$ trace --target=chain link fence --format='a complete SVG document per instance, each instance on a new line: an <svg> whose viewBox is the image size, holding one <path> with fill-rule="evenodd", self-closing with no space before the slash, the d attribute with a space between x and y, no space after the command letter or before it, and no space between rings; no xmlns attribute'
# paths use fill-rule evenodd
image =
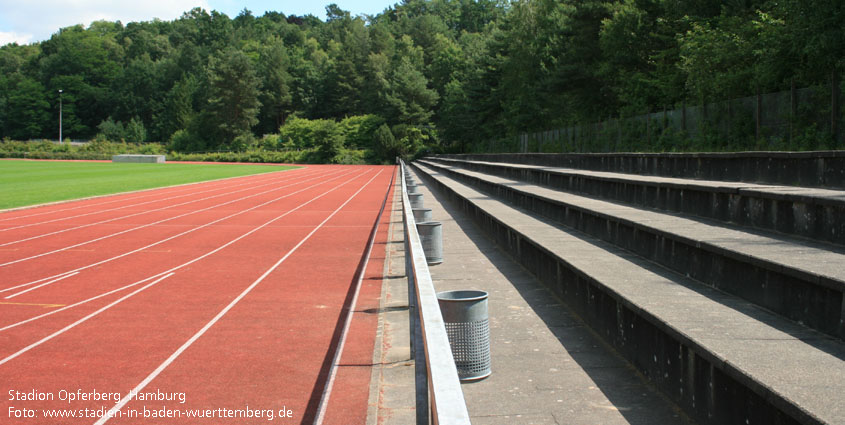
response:
<svg viewBox="0 0 845 425"><path fill-rule="evenodd" d="M799 151L843 149L845 145L842 135L842 88L836 83L830 85L788 90L699 105L682 105L678 108L629 117L532 133L523 133L515 137L489 141L477 147L480 152L642 152L730 151L767 150Z"/></svg>

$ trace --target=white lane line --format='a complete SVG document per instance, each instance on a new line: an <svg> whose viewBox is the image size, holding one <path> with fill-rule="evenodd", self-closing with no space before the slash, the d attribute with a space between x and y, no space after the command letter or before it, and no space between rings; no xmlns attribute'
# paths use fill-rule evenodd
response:
<svg viewBox="0 0 845 425"><path fill-rule="evenodd" d="M68 309L73 308L78 306L107 296L138 285L156 278L173 271L177 269L176 268L157 274L133 283L98 295L82 301L73 304L67 305L55 310L0 328L0 332L37 320Z"/></svg>
<svg viewBox="0 0 845 425"><path fill-rule="evenodd" d="M191 229L145 246L124 253L119 255L68 271L36 280L3 289L0 289L0 293L6 292L32 285L69 273L76 271L80 271L101 265L130 255L169 241L201 229L241 214L299 193L324 183L323 181L299 190L276 198L248 209L239 211L230 215ZM331 181L349 174L350 173L346 173L326 181ZM317 177L309 180L317 179L321 177Z"/></svg>
<svg viewBox="0 0 845 425"><path fill-rule="evenodd" d="M381 225L382 216L387 202L387 197L390 193L389 188L376 219L375 225L370 234L364 255L364 259L363 263L360 267L358 278L355 283L355 289L353 297L348 308L348 311L337 347L334 354L330 369L329 377L326 382L318 407L318 413L313 424L320 425L323 423L335 380L337 372L341 359L348 333L357 304L358 299L363 280L365 276L372 250L378 230Z"/></svg>
<svg viewBox="0 0 845 425"><path fill-rule="evenodd" d="M80 205L68 208L54 209L37 213L3 218L0 218L0 222L63 212L84 208L97 207L118 202L130 201L160 195L154 191L165 191L173 189L173 194L191 190L195 185L223 183L223 187L218 188L226 189L225 184L233 181L236 179L247 179L258 175L248 175L246 176L241 176L218 179L207 181L188 183L156 188L143 189L134 191L124 192L98 196L74 200L58 201L60 203L68 203L84 201L88 199L97 198L118 197L140 192L146 192L146 194L138 196L125 198L115 199L104 202ZM278 173L302 170L306 168L298 168L296 169L281 170L273 172L263 173L259 176L274 176ZM51 204L43 204L21 207L26 209L49 206ZM9 210L0 210L0 214L11 213L18 209L14 208ZM231 187L237 187L237 185Z"/></svg>
<svg viewBox="0 0 845 425"><path fill-rule="evenodd" d="M5 297L4 299L10 299L31 291L51 284L73 276L79 274L79 272L72 272L60 277L30 288L14 294Z"/></svg>
<svg viewBox="0 0 845 425"><path fill-rule="evenodd" d="M39 283L71 272L84 270L133 254L193 232L233 217L299 193L329 181L335 180L350 173L347 173L328 180L319 182L315 184L255 206L248 209L242 210L198 227L190 229L181 233L131 251L116 256L74 269L26 283L13 286L8 288L0 289L0 293L6 292ZM308 180L314 180L320 178L319 176Z"/></svg>
<svg viewBox="0 0 845 425"><path fill-rule="evenodd" d="M226 190L252 184L255 182L245 182L230 186L216 187L201 191L178 195L160 199L156 199L148 201L104 210L100 210L73 216L63 217L41 222L19 225L0 229L0 232L3 232L28 227L62 221L80 217L103 213L128 208L135 207L168 200L175 199L218 190Z"/></svg>
<svg viewBox="0 0 845 425"><path fill-rule="evenodd" d="M294 182L286 185L280 186L261 192L225 202L217 204L201 209L191 211L154 222L110 234L69 246L3 263L0 263L0 267L4 267L10 265L34 259L79 247L91 243L96 242L116 236L163 223L190 215L221 207L233 203L259 196L298 184L319 178L318 176L313 178ZM253 187L229 193L216 195L163 208L164 209L179 206L232 194L243 191L256 189ZM266 186L274 184L274 182L258 186L259 187ZM53 233L60 233L68 230L66 230Z"/></svg>
<svg viewBox="0 0 845 425"><path fill-rule="evenodd" d="M79 302L19 322L0 328L0 332L37 320L86 303L129 288L142 283L166 273L174 272L216 253L257 231L290 214L347 184L364 174L364 172L342 183L323 193L300 205L274 218L209 252L193 259L187 262L137 282L121 287Z"/></svg>
<svg viewBox="0 0 845 425"><path fill-rule="evenodd" d="M229 195L279 183L278 181L271 182L234 191L230 191L202 198L175 204L118 217L87 224L46 233L18 240L2 243L0 243L0 247L16 244L71 231L111 222L159 211L181 206L206 200ZM183 197L192 195L192 194L177 196ZM209 191L202 191L196 193L203 193ZM152 202L159 202L157 201L149 201Z"/></svg>
<svg viewBox="0 0 845 425"><path fill-rule="evenodd" d="M93 425L101 425L105 423L118 411L132 399L132 395L140 392L165 369L171 364L188 348L250 292L259 284L271 273L276 269L328 221L332 218L345 206L377 177L382 172L380 171L374 176L316 227L295 246L224 308L212 319L163 362L140 383L117 403L97 421Z"/></svg>
<svg viewBox="0 0 845 425"><path fill-rule="evenodd" d="M43 343L60 335L94 317L104 311L114 306L131 297L173 275L175 273L170 273L128 294L73 323L34 343L5 358L0 361L0 366L27 352Z"/></svg>

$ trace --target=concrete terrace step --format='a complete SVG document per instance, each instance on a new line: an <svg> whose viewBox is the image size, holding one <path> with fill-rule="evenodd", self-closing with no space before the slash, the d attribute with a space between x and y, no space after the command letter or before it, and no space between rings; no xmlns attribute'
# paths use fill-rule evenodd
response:
<svg viewBox="0 0 845 425"><path fill-rule="evenodd" d="M451 166L422 162L476 188L563 224L609 242L692 278L743 298L822 332L845 339L845 319L842 306L845 289L845 250L832 250L829 246L753 233L678 216L620 205Z"/></svg>
<svg viewBox="0 0 845 425"><path fill-rule="evenodd" d="M845 245L845 191L840 190L705 180L626 174L613 172L580 170L553 166L479 161L439 157L429 158L429 160L508 178L515 179L610 200L699 216L838 244Z"/></svg>
<svg viewBox="0 0 845 425"><path fill-rule="evenodd" d="M472 154L450 155L455 158L483 161L506 162L541 165L599 171L607 171L646 175L725 181L749 182L767 184L845 189L845 151L816 151L812 152L748 152L726 153L576 153L554 154L529 153L487 154Z"/></svg>
<svg viewBox="0 0 845 425"><path fill-rule="evenodd" d="M667 270L615 246L554 224L537 215L517 209L459 182L428 166L415 164L425 181L439 188L507 251L554 291L577 313L636 367L693 417L704 424L845 424L845 406L840 402L845 394L845 349L842 343L768 312L735 297L702 285L682 275Z"/></svg>

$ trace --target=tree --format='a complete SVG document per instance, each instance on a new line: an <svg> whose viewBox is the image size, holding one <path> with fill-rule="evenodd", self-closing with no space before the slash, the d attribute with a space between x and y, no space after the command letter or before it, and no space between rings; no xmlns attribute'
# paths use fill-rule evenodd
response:
<svg viewBox="0 0 845 425"><path fill-rule="evenodd" d="M404 154L401 144L396 139L390 129L386 124L382 124L375 132L373 138L379 153L382 160L389 161Z"/></svg>
<svg viewBox="0 0 845 425"><path fill-rule="evenodd" d="M217 131L208 135L215 139L218 145L231 143L236 137L250 132L252 126L258 122L257 115L261 105L258 98L260 82L248 57L241 51L230 47L211 58L208 75L210 94L207 110L209 119L214 123Z"/></svg>
<svg viewBox="0 0 845 425"><path fill-rule="evenodd" d="M187 129L194 117L196 113L193 106L195 94L198 88L199 84L195 76L188 74L181 80L176 83L167 93L163 102L161 110L156 112L154 116L154 140L166 141L170 140L172 135L177 131Z"/></svg>
<svg viewBox="0 0 845 425"><path fill-rule="evenodd" d="M393 73L391 80L391 93L386 96L387 101L393 109L392 117L396 122L417 125L427 124L432 116L434 107L438 99L437 92L427 87L428 82L423 73L413 66L410 60L403 57L399 65Z"/></svg>
<svg viewBox="0 0 845 425"><path fill-rule="evenodd" d="M259 117L259 128L262 134L268 134L276 132L285 121L288 115L292 112L293 100L290 88L292 77L288 71L290 60L286 49L281 39L277 37L270 37L261 49L258 67L258 74L261 80L261 89L260 100L262 107Z"/></svg>
<svg viewBox="0 0 845 425"><path fill-rule="evenodd" d="M16 139L23 140L49 137L53 134L48 134L43 131L50 127L57 128L57 123L51 127L49 114L50 106L44 86L39 82L27 77L21 77L10 92L8 96L6 107L8 111L6 119L6 129L8 136Z"/></svg>

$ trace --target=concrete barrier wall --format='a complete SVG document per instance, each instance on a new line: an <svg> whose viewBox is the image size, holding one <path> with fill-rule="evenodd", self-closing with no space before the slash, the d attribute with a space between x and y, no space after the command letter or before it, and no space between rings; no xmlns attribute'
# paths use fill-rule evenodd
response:
<svg viewBox="0 0 845 425"><path fill-rule="evenodd" d="M165 155L152 155L130 154L123 154L119 155L112 155L112 162L121 163L165 163Z"/></svg>
<svg viewBox="0 0 845 425"><path fill-rule="evenodd" d="M598 154L550 154L532 153L443 155L451 158L494 162L499 161L573 168L588 170L711 180L751 182L794 186L840 188L845 190L845 151L820 151L816 152L772 152L657 154L634 153Z"/></svg>

